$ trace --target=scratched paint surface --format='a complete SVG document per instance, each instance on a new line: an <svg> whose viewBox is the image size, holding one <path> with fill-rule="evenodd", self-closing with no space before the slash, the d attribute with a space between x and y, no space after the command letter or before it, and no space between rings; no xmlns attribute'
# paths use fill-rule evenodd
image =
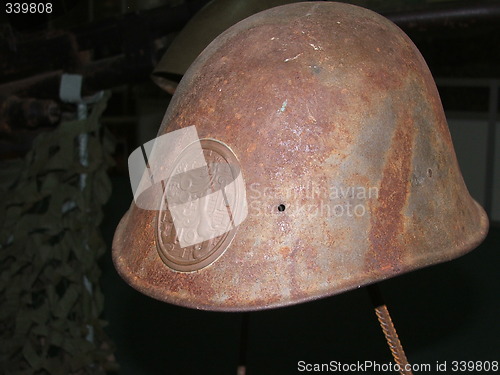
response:
<svg viewBox="0 0 500 375"><path fill-rule="evenodd" d="M125 280L143 293L164 301L195 308L218 310L251 310L288 305L338 293L462 255L477 246L486 235L488 223L484 212L470 196L462 179L435 84L423 58L410 40L391 22L372 12L346 4L322 2L287 5L260 13L235 25L216 39L199 57L185 75L166 113L159 134L196 124L199 137L217 139L230 147L238 158L246 185L249 213L223 255L210 265L195 272L176 272L161 261L155 240L156 216L154 212L141 210L133 204L115 232L113 255L116 267Z"/></svg>

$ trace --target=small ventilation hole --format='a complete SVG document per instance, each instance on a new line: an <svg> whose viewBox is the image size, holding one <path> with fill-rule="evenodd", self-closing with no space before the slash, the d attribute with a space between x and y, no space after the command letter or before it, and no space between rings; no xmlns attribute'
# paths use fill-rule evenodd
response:
<svg viewBox="0 0 500 375"><path fill-rule="evenodd" d="M285 209L286 208L284 204L280 204L278 207L278 211L283 212Z"/></svg>
<svg viewBox="0 0 500 375"><path fill-rule="evenodd" d="M427 171L427 174L429 178L432 177L432 169L429 168Z"/></svg>

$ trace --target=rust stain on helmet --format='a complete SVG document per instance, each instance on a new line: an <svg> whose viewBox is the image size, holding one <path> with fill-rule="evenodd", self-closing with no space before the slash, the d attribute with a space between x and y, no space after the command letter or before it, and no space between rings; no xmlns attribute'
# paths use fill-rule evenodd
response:
<svg viewBox="0 0 500 375"><path fill-rule="evenodd" d="M207 262L184 271L175 268L175 256L168 255L168 235L160 244L157 239L173 227L157 212L140 209L133 203L116 230L113 246L113 258L118 271L127 282L143 293L166 302L195 308L232 311L261 309L288 305L335 294L459 256L476 247L487 234L488 220L483 210L470 196L461 176L437 90L424 60L409 38L394 24L374 12L348 4L325 2L308 2L277 7L254 15L231 27L212 42L189 68L174 95L159 131L159 135L195 125L200 138L219 142L234 153L245 183L248 217L224 239L218 237L208 244L199 245L215 256ZM195 248L180 253L176 244L176 256L187 257L196 264ZM205 148L206 157L215 156Z"/></svg>
<svg viewBox="0 0 500 375"><path fill-rule="evenodd" d="M399 123L394 133L386 160L377 200L372 206L370 237L370 247L366 261L368 271L378 270L398 272L400 267L404 262L403 256L406 244L401 242L400 234L404 232L405 226L404 210L410 191L409 187L411 174L412 154L408 151L413 149L413 144L415 132L415 125L411 117L404 113L402 119L397 119Z"/></svg>

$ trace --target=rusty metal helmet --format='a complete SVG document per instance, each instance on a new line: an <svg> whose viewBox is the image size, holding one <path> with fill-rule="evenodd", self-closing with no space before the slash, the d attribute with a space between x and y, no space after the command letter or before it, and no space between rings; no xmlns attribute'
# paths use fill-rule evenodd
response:
<svg viewBox="0 0 500 375"><path fill-rule="evenodd" d="M369 10L343 3L311 2L280 6L251 16L222 33L200 55L185 74L171 102L158 133L159 137L195 128L189 141L176 142L172 158L144 147L144 154L157 161L151 177L161 170L160 189L149 198L155 207L140 208L137 199L119 223L113 242L113 258L120 275L137 290L162 301L194 308L231 311L263 309L293 304L335 294L458 257L476 247L486 236L488 221L483 209L470 197L459 168L437 89L426 63L412 41L392 22ZM204 220L215 220L223 207L234 226L207 239L199 234ZM208 177L212 191L222 190L224 198L218 203L195 189L198 173ZM197 223L199 242L184 239L189 224L177 225L184 215ZM189 203L204 200L202 213L190 218ZM196 165L189 156L195 152L207 162ZM230 166L221 172L207 166L213 163ZM191 169L199 172L185 175Z"/></svg>

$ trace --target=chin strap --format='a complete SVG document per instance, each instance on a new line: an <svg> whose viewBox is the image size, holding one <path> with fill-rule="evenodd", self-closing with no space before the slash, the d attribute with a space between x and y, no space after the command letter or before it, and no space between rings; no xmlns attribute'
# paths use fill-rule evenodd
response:
<svg viewBox="0 0 500 375"><path fill-rule="evenodd" d="M367 287L374 309L387 342L395 361L399 366L399 371L401 375L412 375L411 367L406 357L405 353L390 315L387 307L383 300L382 296L377 284L374 284Z"/></svg>
<svg viewBox="0 0 500 375"><path fill-rule="evenodd" d="M399 371L401 375L412 375L411 367L408 361L387 307L383 300L382 296L377 284L374 284L367 287L373 306L383 332L396 364L399 365ZM248 333L249 313L246 312L241 314L241 327L240 346L239 361L237 369L237 375L246 375L246 360Z"/></svg>
<svg viewBox="0 0 500 375"><path fill-rule="evenodd" d="M241 329L240 344L239 361L237 369L237 375L246 375L246 360L247 348L248 336L249 316L250 312L244 312L241 316Z"/></svg>

